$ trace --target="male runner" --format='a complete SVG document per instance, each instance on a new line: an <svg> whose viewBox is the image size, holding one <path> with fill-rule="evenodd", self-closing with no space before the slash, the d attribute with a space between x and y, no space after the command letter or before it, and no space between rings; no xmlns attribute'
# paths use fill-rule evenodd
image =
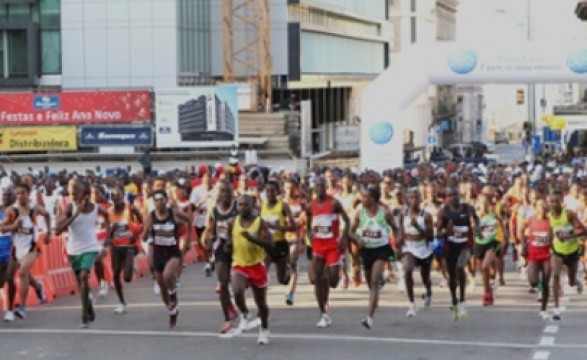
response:
<svg viewBox="0 0 587 360"><path fill-rule="evenodd" d="M326 310L328 302L330 288L336 288L340 279L340 255L346 251L349 231L349 219L341 204L331 196L327 194L326 178L320 177L315 180L316 197L311 203L306 212L308 218L307 227L308 237L311 241L312 249L312 263L310 275L310 282L314 285L316 298L321 315L316 327L323 328L331 326L332 321ZM339 222L341 217L344 222L343 233L339 240L340 227Z"/></svg>

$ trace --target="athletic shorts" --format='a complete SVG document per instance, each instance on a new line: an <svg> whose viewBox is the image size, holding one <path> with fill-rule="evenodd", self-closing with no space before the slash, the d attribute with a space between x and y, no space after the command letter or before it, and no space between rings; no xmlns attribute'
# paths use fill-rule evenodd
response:
<svg viewBox="0 0 587 360"><path fill-rule="evenodd" d="M558 257L562 259L564 265L569 266L575 265L579 260L580 256L579 257L579 252L572 253L567 255L560 254L555 251L553 251L553 255Z"/></svg>
<svg viewBox="0 0 587 360"><path fill-rule="evenodd" d="M13 259L19 262L19 263L23 260L26 255L35 251L40 252L40 251L35 242L33 242L29 245L17 245L12 247Z"/></svg>
<svg viewBox="0 0 587 360"><path fill-rule="evenodd" d="M248 279L251 285L252 286L258 288L266 288L269 283L268 272L266 267L264 263L260 263L255 265L249 266L232 266L232 274L238 273Z"/></svg>
<svg viewBox="0 0 587 360"><path fill-rule="evenodd" d="M306 246L306 256L307 260L312 260L313 256L313 251L311 246Z"/></svg>
<svg viewBox="0 0 587 360"><path fill-rule="evenodd" d="M205 230L205 227L199 228L201 227L194 227L195 229L196 234L200 243L202 243L204 239L203 240L202 236Z"/></svg>
<svg viewBox="0 0 587 360"><path fill-rule="evenodd" d="M446 241L444 245L444 252L446 261L451 264L455 263L463 268L466 264L466 260L470 257L470 247L467 242L459 243L452 242ZM459 260L459 258L464 257L467 259L465 260L460 260L464 263L458 264ZM464 256L463 252L466 252Z"/></svg>
<svg viewBox="0 0 587 360"><path fill-rule="evenodd" d="M181 253L178 246L155 246L153 249L153 267L154 271L159 273L163 272L167 264L171 259L176 258L181 259Z"/></svg>
<svg viewBox="0 0 587 360"><path fill-rule="evenodd" d="M339 243L335 240L317 240L312 242L312 249L313 257L319 257L324 259L325 263L329 266L335 266L340 264L340 260L341 256L339 249Z"/></svg>
<svg viewBox="0 0 587 360"><path fill-rule="evenodd" d="M427 257L423 259L421 259L408 252L409 253L404 253L402 259L404 259L406 255L409 255L414 258L415 262L415 267L420 267L427 266L431 265L434 257L434 255L432 254Z"/></svg>
<svg viewBox="0 0 587 360"><path fill-rule="evenodd" d="M282 241L278 242L275 242L273 248L266 251L268 256L270 257L272 261L276 261L285 258L289 255L289 243L286 241Z"/></svg>
<svg viewBox="0 0 587 360"><path fill-rule="evenodd" d="M497 256L499 248L499 244L497 241L493 241L489 243L484 245L474 243L473 248L473 253L476 259L477 259L481 260L485 258L485 253L486 255L487 251L492 250L496 253Z"/></svg>
<svg viewBox="0 0 587 360"><path fill-rule="evenodd" d="M218 245L214 251L214 255L216 263L217 262L222 262L230 265L232 262L232 254L228 252L226 252L224 248L226 243L227 242L223 239L219 239L218 244Z"/></svg>
<svg viewBox="0 0 587 360"><path fill-rule="evenodd" d="M364 269L367 270L371 270L373 266L376 261L380 261L389 262L394 253L390 245L389 244L376 248L364 248L360 250L360 253Z"/></svg>
<svg viewBox="0 0 587 360"><path fill-rule="evenodd" d="M91 252L83 253L79 255L70 255L69 259L72 269L77 276L82 270L90 271L94 265L95 261L98 256L99 252Z"/></svg>
<svg viewBox="0 0 587 360"><path fill-rule="evenodd" d="M111 253L112 266L117 267L124 264L127 256L133 256L133 257L137 255L137 251L136 247L132 246L120 246L118 247L113 247Z"/></svg>

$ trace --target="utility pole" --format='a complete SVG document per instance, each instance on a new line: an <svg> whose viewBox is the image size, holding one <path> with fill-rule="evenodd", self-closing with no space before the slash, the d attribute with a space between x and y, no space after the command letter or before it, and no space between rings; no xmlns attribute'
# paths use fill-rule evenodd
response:
<svg viewBox="0 0 587 360"><path fill-rule="evenodd" d="M534 83L528 83L528 120L532 125L533 133L536 134L537 132L535 104L536 96L536 87ZM532 23L531 0L527 0L527 40L530 42L534 40L534 36Z"/></svg>

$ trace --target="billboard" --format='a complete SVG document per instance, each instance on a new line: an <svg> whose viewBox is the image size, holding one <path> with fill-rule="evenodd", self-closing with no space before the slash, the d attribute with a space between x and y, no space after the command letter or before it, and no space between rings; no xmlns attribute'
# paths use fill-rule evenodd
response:
<svg viewBox="0 0 587 360"><path fill-rule="evenodd" d="M101 124L124 123L136 121L149 122L151 118L151 95L149 91L89 91L81 92L70 92L44 93L0 93L0 126L31 125L50 125Z"/></svg>
<svg viewBox="0 0 587 360"><path fill-rule="evenodd" d="M25 152L48 151L73 151L77 150L77 132L75 126L48 126L46 127L0 127L0 152Z"/></svg>
<svg viewBox="0 0 587 360"><path fill-rule="evenodd" d="M108 127L103 127L85 126L80 128L79 145L89 147L114 146L151 146L153 138L151 127L147 126L139 127L124 126Z"/></svg>
<svg viewBox="0 0 587 360"><path fill-rule="evenodd" d="M214 87L181 88L155 91L156 107L156 142L157 148L180 148L219 147L230 146L238 143L238 112L237 87L232 84Z"/></svg>

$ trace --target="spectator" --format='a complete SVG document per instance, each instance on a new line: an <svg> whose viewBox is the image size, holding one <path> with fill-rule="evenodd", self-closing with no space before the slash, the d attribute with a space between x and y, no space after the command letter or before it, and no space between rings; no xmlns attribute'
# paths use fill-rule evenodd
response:
<svg viewBox="0 0 587 360"><path fill-rule="evenodd" d="M152 160L149 149L146 149L139 159L139 161L141 164L143 168L143 172L146 176L151 174L152 170Z"/></svg>
<svg viewBox="0 0 587 360"><path fill-rule="evenodd" d="M250 144L248 148L245 152L245 169L249 169L254 167L258 165L258 161L257 152L254 148L252 144Z"/></svg>

